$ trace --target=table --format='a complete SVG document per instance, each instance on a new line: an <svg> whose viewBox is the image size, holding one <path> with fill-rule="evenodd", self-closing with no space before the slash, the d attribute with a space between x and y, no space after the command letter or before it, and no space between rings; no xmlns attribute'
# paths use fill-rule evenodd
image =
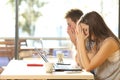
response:
<svg viewBox="0 0 120 80"><path fill-rule="evenodd" d="M44 79L42 80L49 79L92 79L90 80L94 79L94 77L92 73L84 71L84 70L80 72L66 73L68 72L60 72L46 73L43 65L43 67L38 66L40 67L34 66L31 67L26 65L29 63L40 63L44 64L43 60L42 62L41 59L36 59L34 60L11 60L3 72L1 73L0 78L1 79Z"/></svg>

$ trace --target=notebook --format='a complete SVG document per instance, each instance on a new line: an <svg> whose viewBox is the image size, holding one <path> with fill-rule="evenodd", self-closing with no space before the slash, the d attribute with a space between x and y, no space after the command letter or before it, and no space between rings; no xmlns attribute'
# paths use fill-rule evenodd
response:
<svg viewBox="0 0 120 80"><path fill-rule="evenodd" d="M74 67L70 64L58 63L54 63L54 70L57 71L81 71L83 70L79 67ZM42 51L40 51L36 48L35 47L35 52L36 50L38 54L45 62L49 62L47 58L40 52Z"/></svg>

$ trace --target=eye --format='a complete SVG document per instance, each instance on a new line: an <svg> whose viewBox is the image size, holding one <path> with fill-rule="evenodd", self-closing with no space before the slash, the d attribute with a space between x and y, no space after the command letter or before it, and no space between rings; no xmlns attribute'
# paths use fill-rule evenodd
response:
<svg viewBox="0 0 120 80"><path fill-rule="evenodd" d="M70 27L69 24L68 27Z"/></svg>
<svg viewBox="0 0 120 80"><path fill-rule="evenodd" d="M68 23L68 27L71 27L70 23L69 25Z"/></svg>

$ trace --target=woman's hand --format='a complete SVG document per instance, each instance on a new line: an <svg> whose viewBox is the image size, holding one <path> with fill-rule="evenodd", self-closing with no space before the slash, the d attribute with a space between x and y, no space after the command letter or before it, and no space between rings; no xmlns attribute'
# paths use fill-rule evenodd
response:
<svg viewBox="0 0 120 80"><path fill-rule="evenodd" d="M86 42L87 38L89 35L89 30L88 32L89 28L88 30L89 26L88 25L81 23L77 26L76 27L76 35L77 41L76 42L77 46L77 50L78 54L80 57L81 63L84 69L85 67L85 70L88 66L90 62L90 60L88 56L88 53L86 49Z"/></svg>
<svg viewBox="0 0 120 80"><path fill-rule="evenodd" d="M75 30L76 32L76 42L78 49L80 49L84 47L85 47L85 43L87 39L87 38L89 35L89 26L85 24L81 23L77 25Z"/></svg>
<svg viewBox="0 0 120 80"><path fill-rule="evenodd" d="M81 24L83 23L77 25L75 30L76 32L76 38L79 39L80 38L82 40L86 40L89 35L88 26L89 25Z"/></svg>

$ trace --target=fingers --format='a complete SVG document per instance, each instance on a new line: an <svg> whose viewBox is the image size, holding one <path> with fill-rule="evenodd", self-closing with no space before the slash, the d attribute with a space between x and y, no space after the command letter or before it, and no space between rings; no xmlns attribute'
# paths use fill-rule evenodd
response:
<svg viewBox="0 0 120 80"><path fill-rule="evenodd" d="M82 33L82 29L80 25L80 24L76 26L76 34L81 34Z"/></svg>
<svg viewBox="0 0 120 80"><path fill-rule="evenodd" d="M68 27L67 30L68 33L71 34L75 34L75 29L71 27Z"/></svg>

